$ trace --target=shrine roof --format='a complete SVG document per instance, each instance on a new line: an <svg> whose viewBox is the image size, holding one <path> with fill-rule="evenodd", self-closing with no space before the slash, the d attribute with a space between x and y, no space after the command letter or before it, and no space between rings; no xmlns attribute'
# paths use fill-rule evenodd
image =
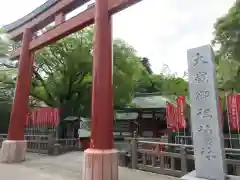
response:
<svg viewBox="0 0 240 180"><path fill-rule="evenodd" d="M23 25L32 20L42 13L46 11L51 7L56 4L59 0L47 0L45 3L38 7L30 13L23 17L19 19L14 22L4 26L5 27L3 27L6 32L9 32Z"/></svg>
<svg viewBox="0 0 240 180"><path fill-rule="evenodd" d="M163 113L165 112L166 104L167 101L170 101L170 99L160 95L152 93L148 94L143 94L137 95L133 98L132 103L132 105L135 107L128 107L121 109L117 109L116 112L116 119L136 119L136 116L137 118L139 112L143 112L149 114L150 112L150 114L154 112Z"/></svg>
<svg viewBox="0 0 240 180"><path fill-rule="evenodd" d="M165 108L166 106L166 102L170 100L163 96L156 95L152 95L150 96L144 96L136 97L132 100L132 104L133 104L138 108Z"/></svg>

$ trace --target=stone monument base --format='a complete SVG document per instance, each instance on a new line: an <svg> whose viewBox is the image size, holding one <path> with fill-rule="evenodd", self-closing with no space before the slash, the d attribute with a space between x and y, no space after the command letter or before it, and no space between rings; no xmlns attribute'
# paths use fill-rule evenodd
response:
<svg viewBox="0 0 240 180"><path fill-rule="evenodd" d="M196 171L193 171L189 173L182 177L180 178L183 180L208 180L208 179L196 177Z"/></svg>
<svg viewBox="0 0 240 180"><path fill-rule="evenodd" d="M200 178L196 177L196 171L193 171L191 172L180 178L180 179L185 180L208 180L210 179ZM240 176L236 176L228 175L230 176L226 176L226 180L240 180Z"/></svg>
<svg viewBox="0 0 240 180"><path fill-rule="evenodd" d="M27 141L23 140L21 141L5 140L7 141L3 141L2 146L0 153L0 162L3 163L13 163L20 162L25 160L25 156L27 148Z"/></svg>
<svg viewBox="0 0 240 180"><path fill-rule="evenodd" d="M114 149L108 150L88 149L84 152L83 169L82 180L118 180L118 151Z"/></svg>

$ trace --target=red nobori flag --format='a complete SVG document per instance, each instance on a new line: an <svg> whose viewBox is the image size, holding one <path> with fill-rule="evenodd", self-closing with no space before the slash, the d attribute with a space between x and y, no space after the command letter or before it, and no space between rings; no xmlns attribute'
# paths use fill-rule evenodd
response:
<svg viewBox="0 0 240 180"><path fill-rule="evenodd" d="M220 115L220 121L223 129L224 125L224 120L222 106L221 99L219 96L219 101Z"/></svg>
<svg viewBox="0 0 240 180"><path fill-rule="evenodd" d="M44 117L43 115L42 124L41 122L42 126L46 127L47 125L48 116L47 118L48 110L48 108L44 108L43 111L43 113Z"/></svg>
<svg viewBox="0 0 240 180"><path fill-rule="evenodd" d="M48 121L49 107L43 107L45 108L41 108L39 109L41 116L39 124L39 126L46 126L46 122Z"/></svg>
<svg viewBox="0 0 240 180"><path fill-rule="evenodd" d="M46 111L45 108L40 108L36 109L36 121L35 122L37 126L43 126L44 124L45 117L46 115L45 116Z"/></svg>
<svg viewBox="0 0 240 180"><path fill-rule="evenodd" d="M47 127L49 126L50 117L51 109L53 108L47 107L49 108L45 108L45 114L43 122L44 126L48 126Z"/></svg>
<svg viewBox="0 0 240 180"><path fill-rule="evenodd" d="M32 122L33 126L37 125L37 120L38 116L37 118L38 111L35 109L34 109L31 114L32 114Z"/></svg>
<svg viewBox="0 0 240 180"><path fill-rule="evenodd" d="M237 99L239 99L239 95L233 94L231 94L227 96L227 100L228 114L229 125L232 131L233 130L239 130L239 125L238 127L239 121L239 117L238 104L240 103L237 103Z"/></svg>
<svg viewBox="0 0 240 180"><path fill-rule="evenodd" d="M51 126L58 126L59 124L59 110L56 108L46 107L42 107L44 108L35 109L32 111L32 115L33 125L38 126L42 126L46 127Z"/></svg>
<svg viewBox="0 0 240 180"><path fill-rule="evenodd" d="M240 94L238 94L236 99L237 101L237 109L238 111L237 118L238 116L237 121L238 119L237 124L237 129L239 132L240 128Z"/></svg>
<svg viewBox="0 0 240 180"><path fill-rule="evenodd" d="M30 116L30 112L29 110L26 116L26 120L25 125L27 127L31 126L31 120Z"/></svg>
<svg viewBox="0 0 240 180"><path fill-rule="evenodd" d="M178 129L181 129L186 128L186 122L184 114L184 109L186 105L186 101L184 96L181 96L176 99L177 103L177 123Z"/></svg>
<svg viewBox="0 0 240 180"><path fill-rule="evenodd" d="M50 123L49 124L50 118L50 116L51 108L45 108L45 114L43 122L44 122L44 126L49 127Z"/></svg>
<svg viewBox="0 0 240 180"><path fill-rule="evenodd" d="M37 124L38 126L42 126L42 124L44 117L44 109L42 108L40 108L36 111L38 111L38 117Z"/></svg>
<svg viewBox="0 0 240 180"><path fill-rule="evenodd" d="M54 119L54 124L56 128L59 124L60 122L59 112L59 109L55 108L54 109L53 115Z"/></svg>
<svg viewBox="0 0 240 180"><path fill-rule="evenodd" d="M54 110L54 108L48 108L47 112L48 110L47 115L47 123L48 127L52 127L53 125L53 119L52 114Z"/></svg>
<svg viewBox="0 0 240 180"><path fill-rule="evenodd" d="M178 107L173 105L173 117L174 121L173 119L174 123L174 127L172 128L174 132L175 132L179 131L178 120L179 122L178 118L179 120L178 111Z"/></svg>
<svg viewBox="0 0 240 180"><path fill-rule="evenodd" d="M166 115L167 123L168 127L172 129L176 126L175 115L174 116L175 112L174 109L175 107L171 104L167 102L166 103Z"/></svg>

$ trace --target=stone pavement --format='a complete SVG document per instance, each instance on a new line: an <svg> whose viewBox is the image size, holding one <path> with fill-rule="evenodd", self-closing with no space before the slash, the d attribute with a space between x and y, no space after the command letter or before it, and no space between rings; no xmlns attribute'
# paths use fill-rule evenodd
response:
<svg viewBox="0 0 240 180"><path fill-rule="evenodd" d="M0 164L0 179L3 180L81 180L81 176L82 152L73 152L67 154L55 157L51 157L37 154L27 154L26 161L20 164ZM177 178L161 175L140 171L119 167L119 180L134 180L132 179L139 180L175 180L179 178Z"/></svg>

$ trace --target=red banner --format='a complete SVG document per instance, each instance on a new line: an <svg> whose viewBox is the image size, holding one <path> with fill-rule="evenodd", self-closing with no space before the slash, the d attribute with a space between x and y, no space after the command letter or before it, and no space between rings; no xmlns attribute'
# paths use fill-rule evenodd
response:
<svg viewBox="0 0 240 180"><path fill-rule="evenodd" d="M178 113L178 107L173 105L173 115L174 127L172 128L173 132L175 132L179 131L178 122L178 116L179 118Z"/></svg>
<svg viewBox="0 0 240 180"><path fill-rule="evenodd" d="M240 111L239 113L240 99L240 95L238 94L231 94L227 96L227 100L228 114L229 125L232 131L233 130L238 130L240 129L239 126L240 122L239 119L239 115Z"/></svg>
<svg viewBox="0 0 240 180"><path fill-rule="evenodd" d="M222 106L221 99L219 96L219 106L220 110L219 108L220 112L220 121L223 129L224 125L224 120Z"/></svg>
<svg viewBox="0 0 240 180"><path fill-rule="evenodd" d="M178 129L181 129L186 128L186 122L184 113L184 109L186 105L186 101L184 96L181 96L176 99L177 103L177 123Z"/></svg>
<svg viewBox="0 0 240 180"><path fill-rule="evenodd" d="M30 113L29 111L26 116L26 120L25 125L27 127L31 126L31 122Z"/></svg>
<svg viewBox="0 0 240 180"><path fill-rule="evenodd" d="M59 109L55 108L53 112L53 117L55 126L58 126L60 122L60 118L59 113L60 115Z"/></svg>
<svg viewBox="0 0 240 180"><path fill-rule="evenodd" d="M32 115L33 125L36 126L48 126L46 127L53 126L58 126L60 121L59 114L59 110L57 108L45 107L43 108L35 109L32 111Z"/></svg>
<svg viewBox="0 0 240 180"><path fill-rule="evenodd" d="M37 112L38 114L37 110L33 110L31 113L32 117L32 124L33 126L37 125Z"/></svg>
<svg viewBox="0 0 240 180"><path fill-rule="evenodd" d="M173 129L176 125L175 117L175 113L174 109L175 107L171 104L167 102L166 103L166 117L168 128L169 128Z"/></svg>
<svg viewBox="0 0 240 180"><path fill-rule="evenodd" d="M237 131L240 131L240 94L238 94L236 99L237 101L237 109L238 111L237 118L238 116L237 121L238 119L237 124Z"/></svg>

